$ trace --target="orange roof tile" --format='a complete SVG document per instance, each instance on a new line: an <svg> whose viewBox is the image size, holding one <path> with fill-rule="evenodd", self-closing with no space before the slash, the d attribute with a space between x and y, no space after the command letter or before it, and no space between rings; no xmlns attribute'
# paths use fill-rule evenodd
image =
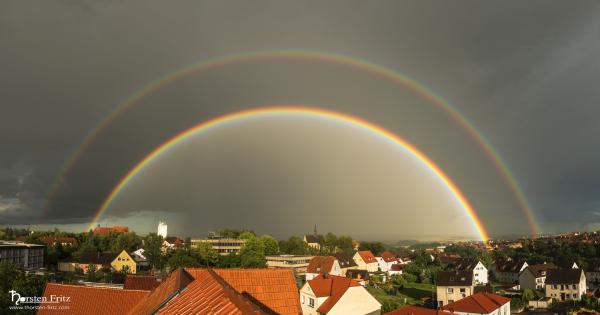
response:
<svg viewBox="0 0 600 315"><path fill-rule="evenodd" d="M330 273L336 260L336 257L330 256L314 256L310 261L306 272L311 273Z"/></svg>
<svg viewBox="0 0 600 315"><path fill-rule="evenodd" d="M274 314L273 311L239 293L232 288L219 276L212 269L204 269L198 273L198 278L194 281L179 295L158 311L158 314L166 315L171 314Z"/></svg>
<svg viewBox="0 0 600 315"><path fill-rule="evenodd" d="M371 251L367 250L368 251L358 251L358 253L365 263L376 263L377 261L375 257Z"/></svg>
<svg viewBox="0 0 600 315"><path fill-rule="evenodd" d="M145 315L154 312L171 299L179 292L188 286L194 279L189 273L182 269L177 269L170 274L149 296L135 305L128 314L134 314Z"/></svg>
<svg viewBox="0 0 600 315"><path fill-rule="evenodd" d="M452 315L452 313L436 310L423 307L415 306L410 305L412 306L405 306L401 308L392 311L384 314L385 315Z"/></svg>
<svg viewBox="0 0 600 315"><path fill-rule="evenodd" d="M128 230L130 229L126 226L115 226L111 227L97 227L93 230L93 234L96 235L107 235L111 232L121 232L121 233L130 231Z"/></svg>
<svg viewBox="0 0 600 315"><path fill-rule="evenodd" d="M37 313L38 315L51 314L64 314L66 313L75 315L82 314L105 314L109 315L118 314L125 314L140 301L149 295L149 291L135 290L128 290L108 288L88 287L83 286L48 283L44 291L44 296L49 302L52 295L70 297L69 301L62 301L58 303L41 303L40 308ZM54 309L47 309L48 306L57 307Z"/></svg>
<svg viewBox="0 0 600 315"><path fill-rule="evenodd" d="M464 312L484 314L490 313L496 310L506 303L510 302L510 299L497 295L490 293L485 292L481 292L464 298L455 302L442 307L443 310L447 310L451 312Z"/></svg>
<svg viewBox="0 0 600 315"><path fill-rule="evenodd" d="M131 275L127 275L125 279L124 289L131 290L146 290L151 291L157 287L160 284L154 276L145 276Z"/></svg>
<svg viewBox="0 0 600 315"><path fill-rule="evenodd" d="M320 275L308 281L308 284L317 297L330 297L316 310L321 313L325 313L329 312L346 291L350 287L361 286L355 280L344 277L328 275Z"/></svg>
<svg viewBox="0 0 600 315"><path fill-rule="evenodd" d="M299 294L292 269L214 269L215 272L234 289L243 295L248 295L250 299L254 299L276 312L280 314L292 314L296 315L301 313L299 298ZM187 271L197 279L201 277L204 269L198 268L188 268Z"/></svg>
<svg viewBox="0 0 600 315"><path fill-rule="evenodd" d="M392 262L397 261L397 259L396 255L388 251L385 251L381 253L380 256L385 262Z"/></svg>

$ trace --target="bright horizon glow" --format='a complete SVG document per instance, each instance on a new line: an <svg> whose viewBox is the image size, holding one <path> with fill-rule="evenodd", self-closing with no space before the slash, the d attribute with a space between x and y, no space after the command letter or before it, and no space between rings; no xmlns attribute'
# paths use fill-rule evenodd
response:
<svg viewBox="0 0 600 315"><path fill-rule="evenodd" d="M380 126L357 117L342 113L329 110L311 107L292 105L274 106L244 110L223 115L200 123L193 127L182 132L171 138L156 148L127 173L118 183L103 202L89 224L88 229L93 229L102 216L118 196L133 179L156 159L177 145L213 127L217 127L230 122L240 121L246 119L266 117L280 115L301 115L311 117L328 119L337 122L343 122L380 136L403 149L414 157L433 173L465 211L473 226L482 241L486 241L490 238L487 232L469 201L444 171L427 156L412 144L404 139Z"/></svg>

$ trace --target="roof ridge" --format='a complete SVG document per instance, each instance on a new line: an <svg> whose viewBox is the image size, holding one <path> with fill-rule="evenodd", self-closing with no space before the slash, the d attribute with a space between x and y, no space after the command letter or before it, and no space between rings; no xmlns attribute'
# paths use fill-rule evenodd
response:
<svg viewBox="0 0 600 315"><path fill-rule="evenodd" d="M242 294L229 285L226 281L213 270L211 268L207 268L208 274L213 277L216 282L223 288L225 294L231 301L234 304L241 310L243 311L255 313L260 312L264 312L263 307L257 305L251 300L246 296Z"/></svg>

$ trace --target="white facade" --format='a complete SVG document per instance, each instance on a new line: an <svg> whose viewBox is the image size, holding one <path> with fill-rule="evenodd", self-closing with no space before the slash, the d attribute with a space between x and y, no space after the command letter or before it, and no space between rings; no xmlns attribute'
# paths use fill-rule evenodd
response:
<svg viewBox="0 0 600 315"><path fill-rule="evenodd" d="M158 225L157 234L157 235L162 236L162 237L164 240L167 236L167 225L165 222L159 221Z"/></svg>
<svg viewBox="0 0 600 315"><path fill-rule="evenodd" d="M586 278L584 273L582 272L578 283L560 284L545 284L545 293L546 297L552 298L559 301L574 300L581 300L581 297L585 294L587 289L586 282Z"/></svg>
<svg viewBox="0 0 600 315"><path fill-rule="evenodd" d="M388 262L387 262L381 257L376 257L379 269L383 272L387 272L391 270L391 266L398 263L398 261L396 260Z"/></svg>
<svg viewBox="0 0 600 315"><path fill-rule="evenodd" d="M353 257L353 259L357 265L357 269L366 270L369 272L377 272L379 267L377 260L373 260L375 261L369 263L365 262L359 252L356 252Z"/></svg>
<svg viewBox="0 0 600 315"><path fill-rule="evenodd" d="M483 264L480 260L473 270L473 278L476 284L487 284L488 282L488 270Z"/></svg>
<svg viewBox="0 0 600 315"><path fill-rule="evenodd" d="M356 286L354 287L349 287L347 290L331 309L326 313L333 315L361 314L368 315L381 315L381 305L366 289L361 286ZM309 284L306 282L300 291L300 302L303 315L322 315L316 310L330 297L316 297Z"/></svg>

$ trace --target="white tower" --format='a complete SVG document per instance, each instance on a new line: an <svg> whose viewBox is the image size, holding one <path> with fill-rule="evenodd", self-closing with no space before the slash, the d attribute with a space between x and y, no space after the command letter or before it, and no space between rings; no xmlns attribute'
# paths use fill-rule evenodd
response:
<svg viewBox="0 0 600 315"><path fill-rule="evenodd" d="M159 221L158 225L158 229L157 234L163 237L163 239L167 237L167 225L165 222Z"/></svg>

